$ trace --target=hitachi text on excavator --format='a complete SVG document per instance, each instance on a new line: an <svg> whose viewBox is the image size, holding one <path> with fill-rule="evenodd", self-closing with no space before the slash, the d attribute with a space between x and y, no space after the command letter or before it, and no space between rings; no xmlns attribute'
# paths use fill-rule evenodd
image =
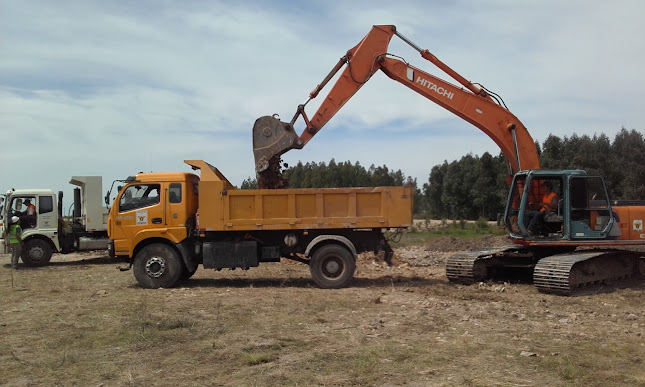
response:
<svg viewBox="0 0 645 387"><path fill-rule="evenodd" d="M328 75L314 89L305 103L298 106L291 122L282 122L275 116L265 116L257 119L253 128L253 146L258 183L261 188L279 188L285 184L280 174L280 156L291 149L302 149L365 83L379 71L482 130L498 145L508 161L510 189L504 216L504 222L513 245L453 255L448 261L445 269L449 280L454 282L469 283L485 280L499 271L511 268L533 268L535 286L542 292L569 294L586 285L613 279L645 274L643 253L631 250L632 246L645 245L645 233L641 225L645 216L645 200L610 201L603 177L589 175L583 170L541 170L535 142L522 122L508 110L501 97L479 84L470 82L427 50L420 48L390 25L377 25L354 47L341 57ZM411 65L403 59L388 52L389 42L395 34L461 86L457 86ZM540 209L536 205L544 195L545 183L553 189L558 200L555 206L539 216L542 222L535 231L529 229L530 221ZM316 112L309 118L304 109L342 68L342 72ZM295 125L301 116L306 125L300 134L296 134Z"/></svg>

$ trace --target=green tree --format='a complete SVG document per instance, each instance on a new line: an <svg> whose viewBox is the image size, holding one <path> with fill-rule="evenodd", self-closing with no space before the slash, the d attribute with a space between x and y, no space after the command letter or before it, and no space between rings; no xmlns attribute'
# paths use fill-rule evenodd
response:
<svg viewBox="0 0 645 387"><path fill-rule="evenodd" d="M642 164L645 159L645 142L642 133L633 130L629 131L623 128L616 136L611 148L612 171L616 179L614 183L616 186L610 188L614 199L640 199L645 200L645 166Z"/></svg>
<svg viewBox="0 0 645 387"><path fill-rule="evenodd" d="M424 184L423 188L423 192L425 199L426 206L429 217L436 218L445 218L449 216L448 212L442 200L444 188L444 178L448 169L448 164L446 160L440 165L436 165L432 168L428 179L428 183Z"/></svg>
<svg viewBox="0 0 645 387"><path fill-rule="evenodd" d="M256 179L249 177L242 182L240 189L257 189L257 183Z"/></svg>

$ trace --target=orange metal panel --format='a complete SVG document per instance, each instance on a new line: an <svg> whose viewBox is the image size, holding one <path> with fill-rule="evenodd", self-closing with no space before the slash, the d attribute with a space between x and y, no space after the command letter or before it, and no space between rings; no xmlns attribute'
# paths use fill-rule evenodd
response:
<svg viewBox="0 0 645 387"><path fill-rule="evenodd" d="M356 193L356 204L357 216L361 217L370 216L376 216L380 213L381 207L381 195L378 193Z"/></svg>
<svg viewBox="0 0 645 387"><path fill-rule="evenodd" d="M409 226L412 221L412 196L410 187L338 188L314 189L285 189L239 190L232 186L219 170L205 162L192 159L188 164L199 166L202 171L202 178L199 184L199 202L200 228L213 231L226 230L250 230L265 229L346 228L401 227Z"/></svg>
<svg viewBox="0 0 645 387"><path fill-rule="evenodd" d="M249 219L254 219L256 214L255 203L255 196L230 196L228 204L228 220ZM206 215L206 212L203 216L200 212L200 218Z"/></svg>
<svg viewBox="0 0 645 387"><path fill-rule="evenodd" d="M621 233L620 240L632 240L645 241L644 220L645 222L645 206L622 206L613 208L617 213L620 219L620 224Z"/></svg>
<svg viewBox="0 0 645 387"><path fill-rule="evenodd" d="M323 217L327 218L340 217L349 217L349 193L327 193L323 195Z"/></svg>
<svg viewBox="0 0 645 387"><path fill-rule="evenodd" d="M311 218L315 217L316 213L316 194L303 194L296 195L294 193L295 200L296 218Z"/></svg>
<svg viewBox="0 0 645 387"><path fill-rule="evenodd" d="M226 195L216 195L203 189L200 195L209 194L211 199L200 198L202 202L213 203L222 197L225 216L224 223L219 227L208 210L200 211L200 226L215 230L294 229L303 228L352 228L375 227L396 227L411 225L411 196L410 189L405 187L378 187L374 188L311 189L259 190L238 190L228 191Z"/></svg>
<svg viewBox="0 0 645 387"><path fill-rule="evenodd" d="M289 218L289 194L280 194L279 195L261 196L262 200L262 218Z"/></svg>

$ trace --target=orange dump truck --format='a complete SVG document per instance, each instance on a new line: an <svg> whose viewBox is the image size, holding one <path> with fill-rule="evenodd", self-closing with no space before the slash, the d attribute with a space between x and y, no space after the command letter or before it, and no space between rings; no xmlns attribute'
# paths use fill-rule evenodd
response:
<svg viewBox="0 0 645 387"><path fill-rule="evenodd" d="M399 231L410 226L412 221L412 193L410 187L306 189L238 190L216 168L202 160L186 160L187 164L201 171L201 178L191 173L142 173L125 181L110 210L108 228L110 255L126 258L133 267L135 276L140 285L147 288L172 287L180 280L190 278L200 264L209 269L238 268L247 269L263 262L278 262L284 258L308 264L314 282L322 288L338 288L348 285L354 274L357 254L366 251L385 252L385 260L391 259L392 250L383 231Z"/></svg>

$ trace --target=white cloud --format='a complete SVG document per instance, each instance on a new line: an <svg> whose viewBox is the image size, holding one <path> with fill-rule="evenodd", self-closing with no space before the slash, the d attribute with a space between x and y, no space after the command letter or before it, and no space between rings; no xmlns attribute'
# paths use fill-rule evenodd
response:
<svg viewBox="0 0 645 387"><path fill-rule="evenodd" d="M103 175L105 182L146 170L187 170L182 159L202 158L219 167L235 185L254 174L250 132L256 117L276 113L287 121L343 54L359 42L373 24L396 24L400 32L472 81L479 82L502 95L512 112L526 124L535 140L542 141L551 133L562 135L606 132L611 138L622 126L644 130L645 114L637 95L645 86L641 71L645 66L645 27L640 20L645 4L638 1L513 2L492 0L477 2L376 1L334 2L320 1L300 4L297 9L287 2L69 2L2 2L0 21L0 127L6 145L0 159L3 169L0 189L37 186L64 189L71 175ZM286 154L287 162L343 160L359 161L362 165L384 164L425 181L432 166L468 154L499 153L497 146L477 129L379 73L357 93L305 149ZM417 52L394 37L389 51L444 79L450 79L420 57ZM311 117L324 96L325 91L306 108Z"/></svg>

